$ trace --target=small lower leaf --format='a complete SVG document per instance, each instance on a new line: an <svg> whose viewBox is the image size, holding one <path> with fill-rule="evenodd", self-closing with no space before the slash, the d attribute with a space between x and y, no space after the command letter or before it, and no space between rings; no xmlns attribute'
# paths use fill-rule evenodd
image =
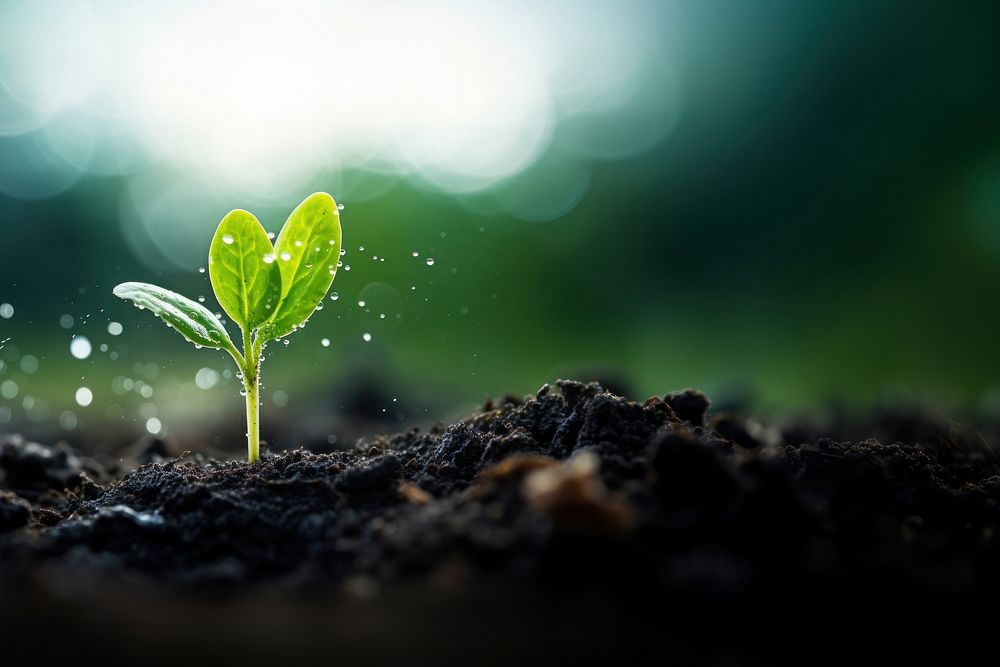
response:
<svg viewBox="0 0 1000 667"><path fill-rule="evenodd" d="M228 333L219 320L207 308L196 302L172 291L151 284L138 282L126 282L115 287L113 291L116 296L133 302L140 308L147 309L195 345L209 348L235 350Z"/></svg>

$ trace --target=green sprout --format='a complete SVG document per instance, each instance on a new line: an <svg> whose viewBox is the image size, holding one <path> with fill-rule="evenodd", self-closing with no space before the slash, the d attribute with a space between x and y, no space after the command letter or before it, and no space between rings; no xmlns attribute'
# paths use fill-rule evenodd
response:
<svg viewBox="0 0 1000 667"><path fill-rule="evenodd" d="M114 294L152 312L196 346L225 350L233 357L239 367L246 397L248 456L249 463L259 462L259 382L263 348L268 341L284 337L302 327L324 298L334 279L340 258L341 230L338 205L328 193L315 193L306 198L289 216L273 246L264 228L253 214L237 209L227 214L218 226L209 251L209 271L213 290L220 305L242 331L242 353L237 348L220 320L201 304L169 290L147 283L127 282L114 287Z"/></svg>

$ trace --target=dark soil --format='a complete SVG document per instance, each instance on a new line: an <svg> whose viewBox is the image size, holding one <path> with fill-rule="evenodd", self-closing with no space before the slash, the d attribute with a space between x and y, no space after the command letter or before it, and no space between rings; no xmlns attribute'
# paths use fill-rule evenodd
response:
<svg viewBox="0 0 1000 667"><path fill-rule="evenodd" d="M92 460L63 445L48 446L0 435L0 626L9 630L5 648L30 659L57 654L74 657L87 646L119 659L141 651L149 662L195 647L203 660L229 658L242 651L258 662L311 654L401 664L443 655L456 661L670 658L686 663L738 664L795 658L799 646L827 646L813 660L861 645L890 645L894 653L928 651L930 638L960 627L967 634L997 622L977 611L1000 591L1000 463L981 433L920 414L885 415L864 425L830 427L827 433L862 432L882 438L840 442L816 436L815 427L769 428L736 413L709 414L709 400L691 389L637 403L603 391L598 385L562 381L525 400L510 398L448 428L361 440L353 450L316 454L304 449L267 456L261 464L168 457L159 442L114 463ZM59 641L17 643L40 629Z"/></svg>

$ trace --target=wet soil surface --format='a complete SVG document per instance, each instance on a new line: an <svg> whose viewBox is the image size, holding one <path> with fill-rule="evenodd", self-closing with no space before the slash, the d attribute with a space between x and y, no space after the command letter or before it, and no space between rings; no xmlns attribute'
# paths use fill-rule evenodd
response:
<svg viewBox="0 0 1000 667"><path fill-rule="evenodd" d="M0 435L0 626L24 638L41 629L58 641L24 645L25 655L74 654L95 640L117 657L161 647L196 647L203 659L249 652L253 662L337 651L355 661L419 661L443 654L459 661L500 662L511 659L670 657L689 663L746 664L795 655L793 647L823 641L831 651L863 641L887 640L895 649L927 650L926 627L939 634L990 620L972 611L1000 590L1000 462L982 432L919 413L884 415L863 424L828 426L823 438L813 425L766 426L741 414L711 412L708 397L691 389L635 403L590 384L561 381L525 399L510 397L453 426L360 440L352 450L315 454L303 449L267 456L260 465L169 456L158 441L112 462L94 460L64 445L49 446ZM844 431L877 437L840 441ZM905 627L905 640L896 641L894 627Z"/></svg>

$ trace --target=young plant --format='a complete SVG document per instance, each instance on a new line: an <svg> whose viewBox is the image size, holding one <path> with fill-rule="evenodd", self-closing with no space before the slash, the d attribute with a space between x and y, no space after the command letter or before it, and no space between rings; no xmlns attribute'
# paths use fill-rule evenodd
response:
<svg viewBox="0 0 1000 667"><path fill-rule="evenodd" d="M225 350L232 356L240 370L246 397L248 457L250 464L259 461L259 382L263 348L268 341L284 337L303 326L327 293L336 274L341 248L341 228L338 206L328 193L316 193L309 196L292 211L273 245L257 217L244 210L233 210L220 221L209 251L209 271L213 290L220 305L242 332L242 353L234 344L226 329L214 314L199 303L166 289L146 283L127 282L114 287L114 294L152 312L196 346Z"/></svg>

